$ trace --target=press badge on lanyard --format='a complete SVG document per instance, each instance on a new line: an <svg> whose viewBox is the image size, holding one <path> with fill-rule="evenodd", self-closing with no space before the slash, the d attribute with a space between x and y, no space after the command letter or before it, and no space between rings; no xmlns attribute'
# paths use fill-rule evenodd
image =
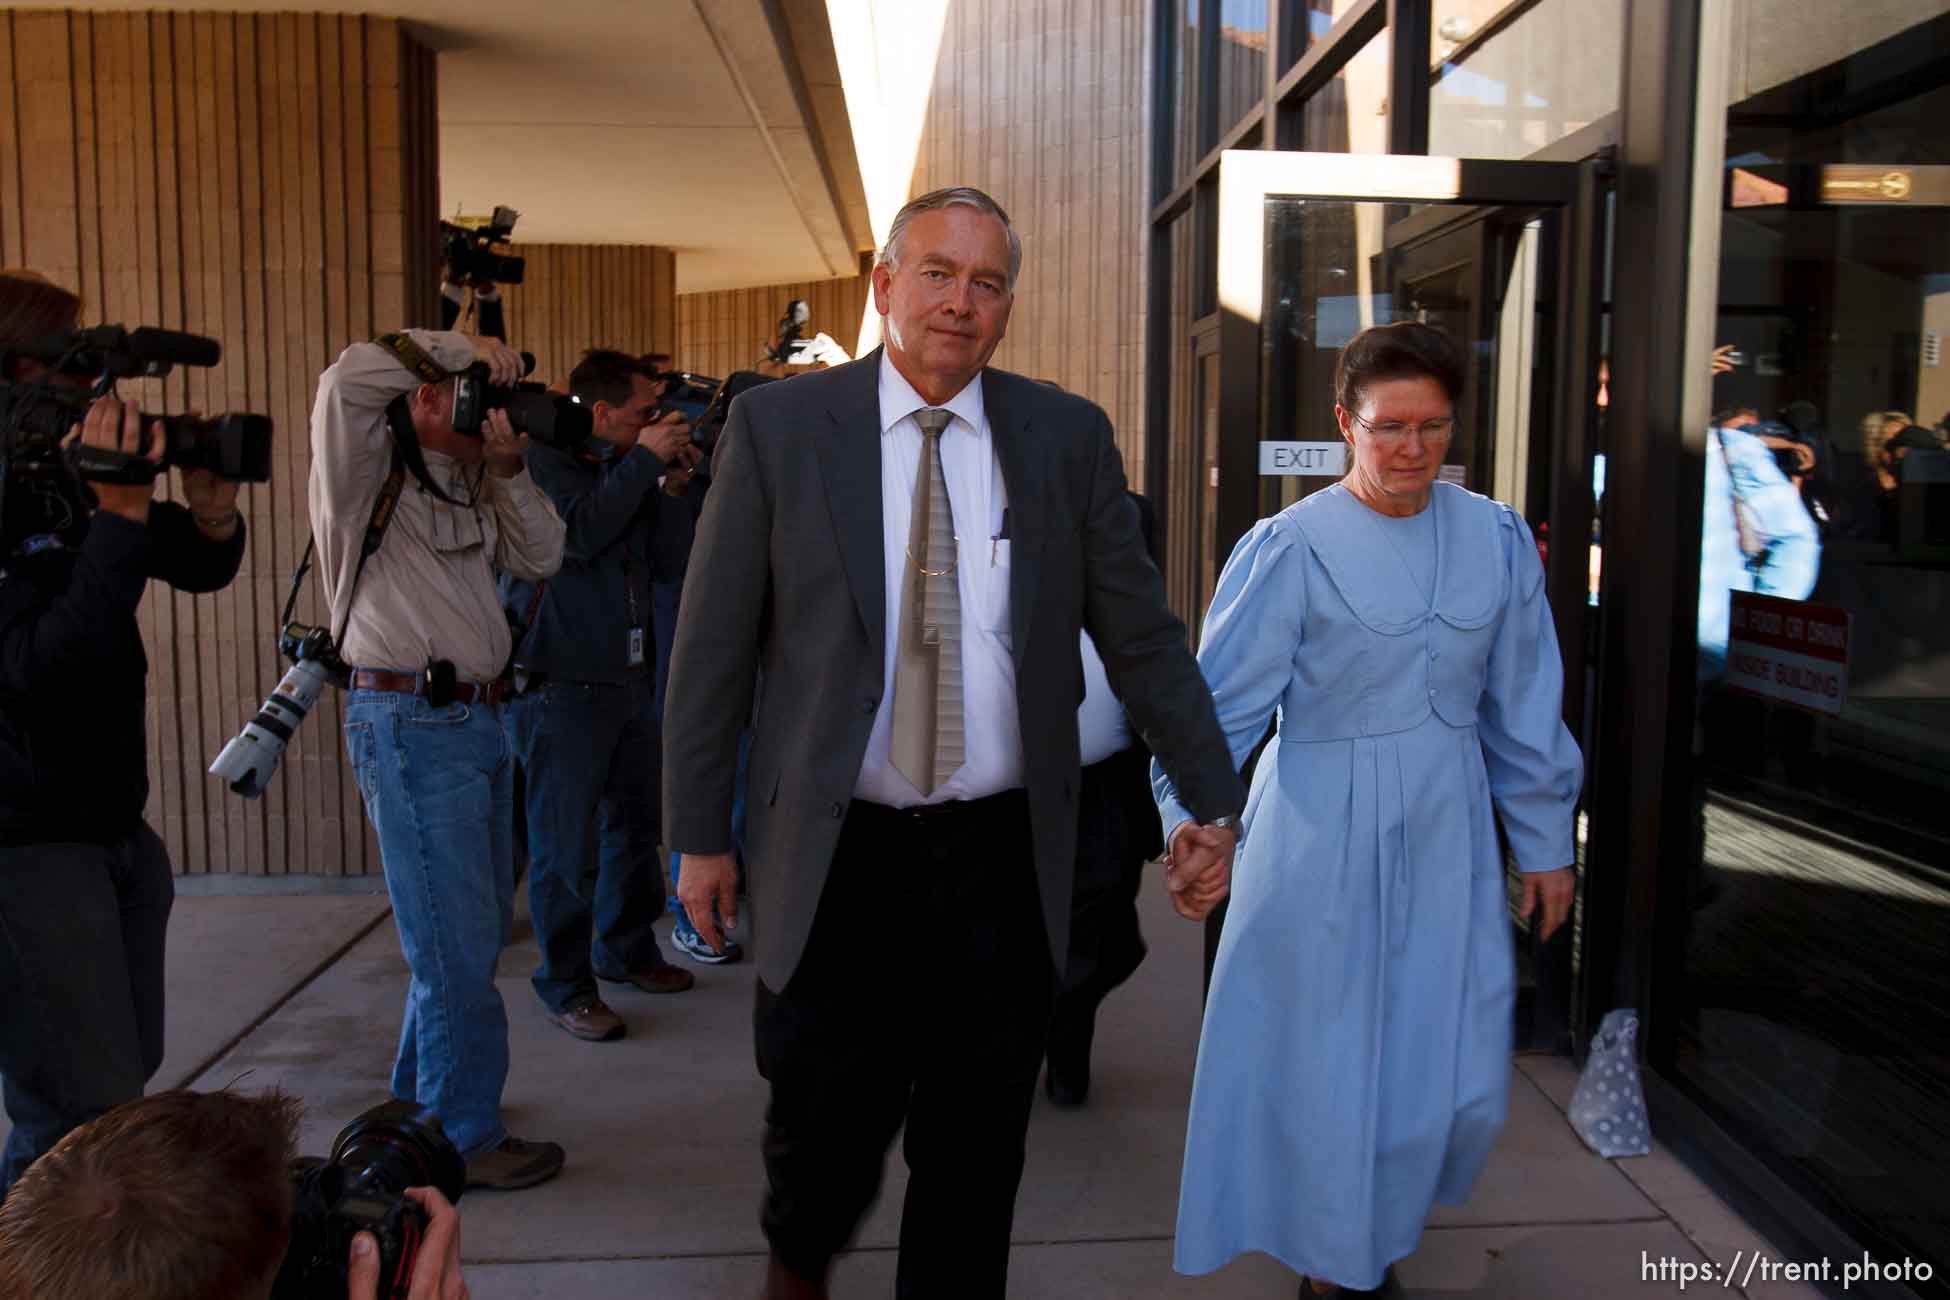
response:
<svg viewBox="0 0 1950 1300"><path fill-rule="evenodd" d="M627 660L628 667L635 668L645 664L644 633L634 586L634 566L626 556L624 564L624 571L629 617Z"/></svg>

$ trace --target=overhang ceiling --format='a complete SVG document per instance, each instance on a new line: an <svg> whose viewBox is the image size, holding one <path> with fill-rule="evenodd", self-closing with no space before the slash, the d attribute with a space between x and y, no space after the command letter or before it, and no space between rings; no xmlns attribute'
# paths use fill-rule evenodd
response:
<svg viewBox="0 0 1950 1300"><path fill-rule="evenodd" d="M368 13L399 18L438 55L442 209L445 214L484 215L499 203L521 211L515 242L652 244L674 248L681 293L851 276L872 240L823 0L325 0L232 0L69 0L75 8Z"/></svg>

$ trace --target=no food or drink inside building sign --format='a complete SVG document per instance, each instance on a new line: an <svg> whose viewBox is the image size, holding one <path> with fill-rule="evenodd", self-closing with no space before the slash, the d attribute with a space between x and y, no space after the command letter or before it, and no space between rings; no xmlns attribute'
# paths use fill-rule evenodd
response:
<svg viewBox="0 0 1950 1300"><path fill-rule="evenodd" d="M1732 593L1726 684L1817 712L1839 715L1847 697L1850 614L1845 610L1738 591Z"/></svg>

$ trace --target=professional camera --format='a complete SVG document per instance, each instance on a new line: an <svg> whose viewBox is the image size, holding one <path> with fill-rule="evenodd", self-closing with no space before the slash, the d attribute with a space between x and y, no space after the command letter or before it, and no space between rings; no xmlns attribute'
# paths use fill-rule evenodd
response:
<svg viewBox="0 0 1950 1300"><path fill-rule="evenodd" d="M673 410L680 412L694 427L704 415L721 381L687 372L670 371L658 374L654 379L666 386L659 400L659 414Z"/></svg>
<svg viewBox="0 0 1950 1300"><path fill-rule="evenodd" d="M162 424L161 462L108 449L63 441L96 399L111 392L116 379L166 376L176 365L215 366L222 350L213 339L175 331L107 325L59 333L7 351L11 357L28 357L44 363L50 374L27 383L0 383L0 480L34 495L19 499L10 491L6 505L38 500L42 518L70 519L82 516L80 484L85 481L128 484L149 482L169 466L205 469L239 483L270 481L272 420L262 415L238 412L210 417L180 415L141 418L145 441L153 422ZM91 381L86 387L60 382L59 376L84 376ZM17 519L8 525L7 538L24 535Z"/></svg>
<svg viewBox="0 0 1950 1300"><path fill-rule="evenodd" d="M478 362L456 376L451 425L456 432L478 435L488 410L503 409L518 432L524 432L537 441L565 450L577 450L593 433L592 413L571 396L549 393L541 383L521 382L503 388L490 383L487 365ZM524 374L532 372L535 363L532 354L523 352Z"/></svg>
<svg viewBox="0 0 1950 1300"><path fill-rule="evenodd" d="M425 1241L429 1218L416 1202L403 1195L409 1187L435 1186L451 1202L459 1202L466 1181L465 1164L432 1111L388 1101L361 1114L338 1135L328 1159L303 1158L293 1164L294 1205L289 1249L271 1293L272 1300L342 1300L346 1294L351 1243L358 1232L370 1232L377 1241L381 1300L405 1300L417 1253Z"/></svg>
<svg viewBox="0 0 1950 1300"><path fill-rule="evenodd" d="M812 359L813 340L803 336L811 319L810 306L803 300L792 300L787 306L777 328L776 336L767 349L764 360L782 364L808 364Z"/></svg>
<svg viewBox="0 0 1950 1300"><path fill-rule="evenodd" d="M468 227L445 221L440 222L442 255L449 279L457 284L467 286L490 283L521 284L526 266L523 258L497 251L496 245L507 246L520 213L511 208L498 205L486 226Z"/></svg>
<svg viewBox="0 0 1950 1300"><path fill-rule="evenodd" d="M293 663L255 716L221 752L208 771L225 781L232 792L247 798L258 798L265 792L287 746L327 685L348 686L351 672L341 659L328 630L286 621L280 634L279 649Z"/></svg>
<svg viewBox="0 0 1950 1300"><path fill-rule="evenodd" d="M776 381L777 377L747 370L735 372L718 385L703 413L693 421L692 440L708 457L714 452L716 442L726 422L732 400L745 391L762 384Z"/></svg>

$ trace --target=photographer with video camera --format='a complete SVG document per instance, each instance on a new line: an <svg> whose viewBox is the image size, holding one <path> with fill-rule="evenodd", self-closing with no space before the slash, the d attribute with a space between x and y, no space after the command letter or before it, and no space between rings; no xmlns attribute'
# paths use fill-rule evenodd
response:
<svg viewBox="0 0 1950 1300"><path fill-rule="evenodd" d="M155 478L169 451L166 427L108 393L89 404L90 380L62 361L80 312L80 299L30 272L0 272L0 542L0 894L0 1079L13 1127L0 1160L0 1199L23 1170L71 1129L140 1094L163 1055L165 933L173 898L172 868L162 841L143 819L149 788L145 714L147 660L136 613L151 577L193 594L218 591L235 578L246 546L235 482L202 467L179 470L184 505L155 500ZM116 481L83 479L75 465L115 466ZM37 415L69 429L65 438L28 427ZM97 387L112 389L113 366L96 375Z"/></svg>
<svg viewBox="0 0 1950 1300"><path fill-rule="evenodd" d="M125 1104L69 1134L25 1175L0 1213L0 1298L7 1300L178 1300L190 1296L242 1300L364 1300L404 1295L406 1300L462 1300L468 1294L460 1263L460 1221L448 1192L437 1185L443 1162L458 1163L450 1144L415 1116L367 1113L342 1132L329 1160L295 1159L296 1133L302 1109L297 1099L275 1090L262 1095L174 1090Z"/></svg>
<svg viewBox="0 0 1950 1300"><path fill-rule="evenodd" d="M510 407L538 438L564 434L538 425L557 399L508 389L526 369L526 358L501 343L451 332L411 330L352 345L320 378L312 419L311 521L338 659L350 675L345 728L348 751L380 848L400 941L412 974L391 1091L436 1113L467 1162L467 1185L515 1190L544 1181L562 1168L561 1147L508 1136L498 1112L508 1067L507 1018L493 973L513 918L513 760L501 723L513 634L501 606L496 571L536 583L553 575L561 564L565 526L525 466L528 436L515 430Z"/></svg>
<svg viewBox="0 0 1950 1300"><path fill-rule="evenodd" d="M592 415L592 438L580 448L530 447L528 468L567 525L562 569L542 584L504 577L504 601L522 639L515 652L517 695L508 714L510 736L523 769L530 863L529 898L541 959L531 981L551 1020L585 1042L623 1037L626 1023L599 995L598 978L655 994L684 992L695 978L665 959L652 928L665 903L658 859L661 737L655 687L652 579L662 532L691 533L694 525L672 466L691 449L691 426L680 418L659 418L662 375L623 352L590 350L569 377L572 398Z"/></svg>

